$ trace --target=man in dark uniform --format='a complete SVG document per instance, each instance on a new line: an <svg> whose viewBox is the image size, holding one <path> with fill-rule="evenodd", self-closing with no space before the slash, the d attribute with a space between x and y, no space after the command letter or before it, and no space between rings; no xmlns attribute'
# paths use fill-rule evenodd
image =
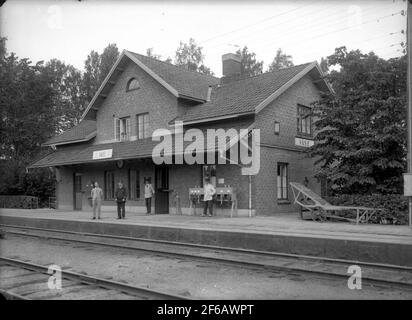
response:
<svg viewBox="0 0 412 320"><path fill-rule="evenodd" d="M115 196L117 204L117 207L118 219L125 219L125 205L127 197L127 191L122 182L120 180L118 183L118 187L115 192Z"/></svg>

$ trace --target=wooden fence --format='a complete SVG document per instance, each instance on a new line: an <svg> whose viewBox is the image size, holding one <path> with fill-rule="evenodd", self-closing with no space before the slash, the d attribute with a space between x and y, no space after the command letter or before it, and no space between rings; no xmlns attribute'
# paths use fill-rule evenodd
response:
<svg viewBox="0 0 412 320"><path fill-rule="evenodd" d="M22 195L0 195L0 208L16 208L33 209L37 209L39 205L39 202L38 197Z"/></svg>

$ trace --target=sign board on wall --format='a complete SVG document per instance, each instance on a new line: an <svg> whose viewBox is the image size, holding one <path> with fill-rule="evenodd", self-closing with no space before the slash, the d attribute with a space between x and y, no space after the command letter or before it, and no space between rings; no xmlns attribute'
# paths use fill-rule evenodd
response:
<svg viewBox="0 0 412 320"><path fill-rule="evenodd" d="M295 137L295 144L296 146L305 147L310 147L314 145L314 141L312 140L306 139Z"/></svg>
<svg viewBox="0 0 412 320"><path fill-rule="evenodd" d="M94 151L93 154L93 160L104 159L113 157L112 156L112 149L104 149L106 150L102 150Z"/></svg>

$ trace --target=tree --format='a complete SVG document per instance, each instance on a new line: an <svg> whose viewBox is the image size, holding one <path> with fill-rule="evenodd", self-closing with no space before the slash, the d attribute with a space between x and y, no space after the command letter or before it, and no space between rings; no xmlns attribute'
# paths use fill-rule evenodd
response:
<svg viewBox="0 0 412 320"><path fill-rule="evenodd" d="M116 44L109 44L103 51L103 52L100 56L99 77L99 87L103 80L104 80L111 69L115 62L118 58L120 54Z"/></svg>
<svg viewBox="0 0 412 320"><path fill-rule="evenodd" d="M271 72L290 67L294 65L292 60L292 56L285 53L283 53L281 48L279 48L276 53L276 55L274 59L270 65L269 66L268 71Z"/></svg>
<svg viewBox="0 0 412 320"><path fill-rule="evenodd" d="M88 56L85 62L84 71L82 79L82 100L84 104L82 108L86 108L88 104L92 99L94 95L97 91L99 87L100 83L100 56L98 52L92 50Z"/></svg>
<svg viewBox="0 0 412 320"><path fill-rule="evenodd" d="M51 80L50 84L57 94L54 97L54 113L59 117L59 121L57 131L60 132L77 124L84 110L83 105L83 101L81 92L82 82L82 77L81 72L71 65L67 65L58 59L53 59L46 63L45 70L48 74Z"/></svg>
<svg viewBox="0 0 412 320"><path fill-rule="evenodd" d="M20 59L13 53L5 54L0 57L0 134L2 138L0 144L0 177L0 194L25 194L28 178L25 168L39 154L41 145L47 138L54 134L58 125L59 117L55 112L55 96L59 93L49 84L54 82L42 61L33 65L29 59ZM47 169L42 171L32 179L36 180L41 176L49 178L51 174ZM2 52L7 52L4 44ZM53 178L48 182L53 183Z"/></svg>
<svg viewBox="0 0 412 320"><path fill-rule="evenodd" d="M7 52L6 48L6 44L7 38L5 37L0 37L0 58L4 58L4 56L5 56Z"/></svg>
<svg viewBox="0 0 412 320"><path fill-rule="evenodd" d="M263 70L263 61L257 61L256 58L256 54L252 52L249 52L247 46L246 46L242 49L237 50L236 54L240 55L241 59L241 74L245 76L256 76L254 75L262 74Z"/></svg>
<svg viewBox="0 0 412 320"><path fill-rule="evenodd" d="M380 58L372 52L368 54L362 54L359 50L347 52L346 47L336 48L334 54L328 57L328 66L340 66L339 70L330 71L328 78L336 94L325 94L314 106L315 128L318 133L315 137L316 142L311 151L311 155L317 158L316 162L319 166L318 175L325 177L331 182L332 190L343 193L400 193L402 189L402 174L406 166L406 56L385 60Z"/></svg>
<svg viewBox="0 0 412 320"><path fill-rule="evenodd" d="M119 51L116 44L109 44L103 51L102 55L93 50L89 54L85 62L84 71L82 79L82 84L81 88L82 96L82 108L85 109L95 94L117 59L118 59L119 55Z"/></svg>
<svg viewBox="0 0 412 320"><path fill-rule="evenodd" d="M213 74L211 70L203 64L204 56L202 52L202 47L198 46L193 38L189 38L189 43L180 42L179 46L176 51L175 56L174 64L180 66L185 66L188 70L210 75Z"/></svg>

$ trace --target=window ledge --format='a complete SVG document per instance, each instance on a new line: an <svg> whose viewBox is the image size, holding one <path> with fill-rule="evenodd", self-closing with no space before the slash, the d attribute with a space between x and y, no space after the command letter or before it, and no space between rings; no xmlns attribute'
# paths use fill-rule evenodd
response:
<svg viewBox="0 0 412 320"><path fill-rule="evenodd" d="M140 87L137 88L127 89L126 92L136 91L140 89Z"/></svg>
<svg viewBox="0 0 412 320"><path fill-rule="evenodd" d="M287 205L292 203L288 200L279 200L278 199L277 204L282 205Z"/></svg>
<svg viewBox="0 0 412 320"><path fill-rule="evenodd" d="M297 138L308 139L312 140L314 139L313 135L297 134L296 136Z"/></svg>

